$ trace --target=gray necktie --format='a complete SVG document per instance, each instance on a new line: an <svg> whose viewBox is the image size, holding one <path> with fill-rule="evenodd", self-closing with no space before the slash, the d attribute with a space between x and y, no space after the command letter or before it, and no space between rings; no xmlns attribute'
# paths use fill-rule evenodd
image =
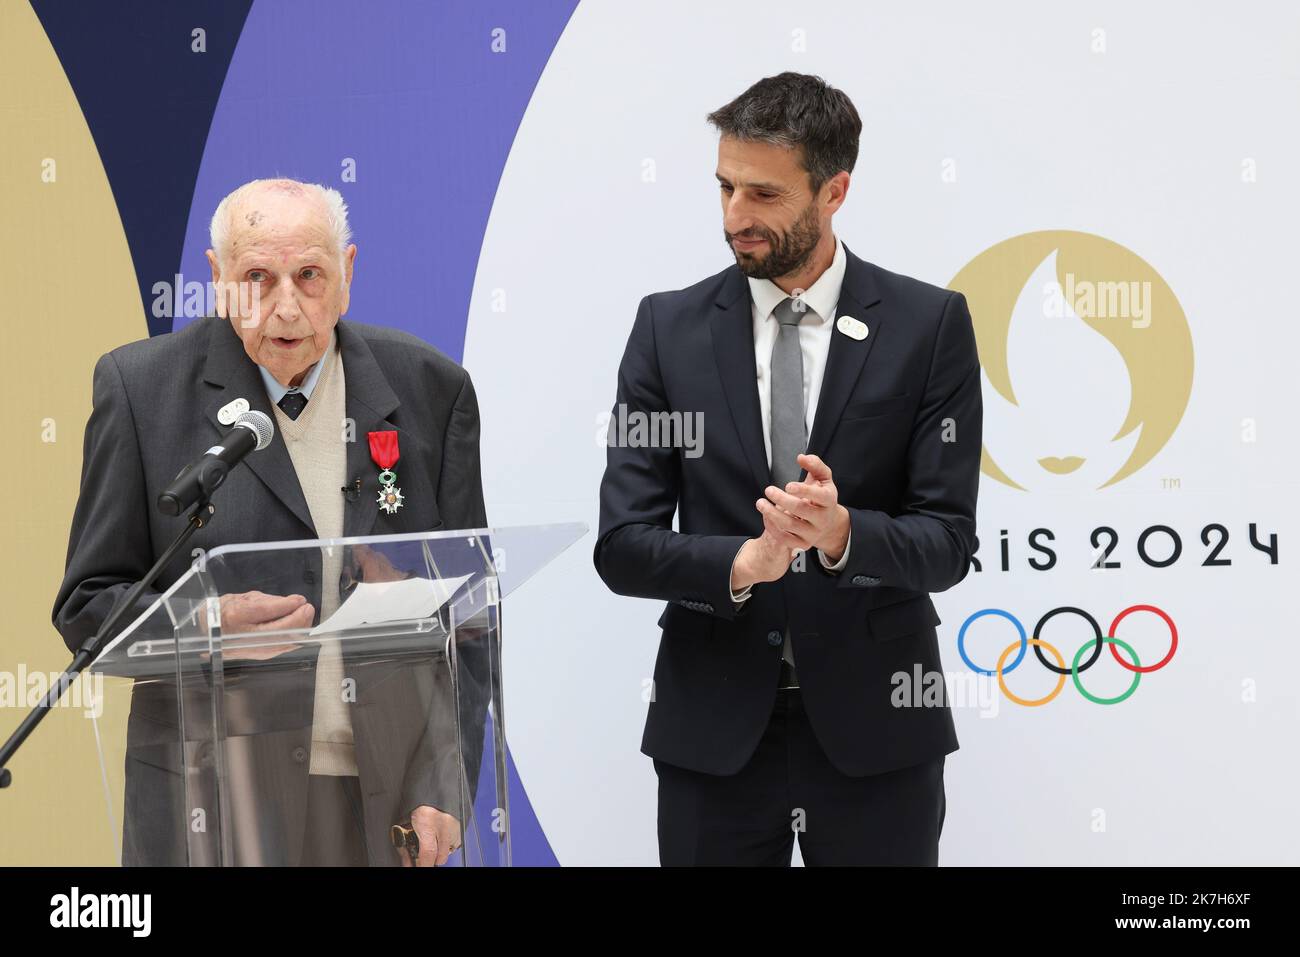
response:
<svg viewBox="0 0 1300 957"><path fill-rule="evenodd" d="M785 484L800 480L801 470L796 457L807 449L807 439L803 363L799 339L799 323L807 308L802 302L797 309L794 298L786 298L775 308L774 315L780 326L771 356L770 425L771 469L773 484L784 490ZM793 668L794 660L788 627L784 638L783 657Z"/></svg>

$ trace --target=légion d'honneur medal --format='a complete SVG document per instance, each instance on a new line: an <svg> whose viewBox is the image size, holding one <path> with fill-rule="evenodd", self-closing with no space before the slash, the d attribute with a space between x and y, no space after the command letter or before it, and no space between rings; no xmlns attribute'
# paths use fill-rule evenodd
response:
<svg viewBox="0 0 1300 957"><path fill-rule="evenodd" d="M369 444L372 458L381 470L378 477L380 485L377 502L379 508L389 514L394 514L403 505L403 495L400 488L396 487L396 476L393 468L400 457L397 431L377 431L368 433Z"/></svg>

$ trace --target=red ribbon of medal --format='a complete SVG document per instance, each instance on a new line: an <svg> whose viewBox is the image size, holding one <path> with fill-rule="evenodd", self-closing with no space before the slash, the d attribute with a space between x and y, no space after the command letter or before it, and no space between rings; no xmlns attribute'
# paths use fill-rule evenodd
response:
<svg viewBox="0 0 1300 957"><path fill-rule="evenodd" d="M368 433L370 451L373 461L383 470L389 470L397 463L400 458L398 435L397 431L374 431Z"/></svg>
<svg viewBox="0 0 1300 957"><path fill-rule="evenodd" d="M392 469L400 458L398 432L394 430L374 431L367 433L372 460L382 469L379 475L380 488L377 501L379 508L390 514L395 513L403 505L403 496L401 490L395 486L396 476Z"/></svg>

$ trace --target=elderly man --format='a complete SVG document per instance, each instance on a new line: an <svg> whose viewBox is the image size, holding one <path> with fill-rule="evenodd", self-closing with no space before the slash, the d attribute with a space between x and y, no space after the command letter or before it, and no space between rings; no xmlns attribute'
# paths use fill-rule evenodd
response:
<svg viewBox="0 0 1300 957"><path fill-rule="evenodd" d="M261 410L276 420L274 442L231 473L216 498L218 519L194 534L193 545L208 550L224 543L357 536L484 526L477 402L468 373L438 350L403 332L341 319L347 313L356 252L341 195L321 186L279 179L249 182L222 200L213 217L208 257L215 287L255 293L218 299L217 313L177 332L119 347L100 358L94 370L93 409L86 431L80 496L72 524L65 576L52 612L55 626L73 650L95 633L118 599L149 570L181 526L151 505L187 462L228 429L231 407ZM442 864L461 839L461 789L450 688L431 691L429 681L392 666L378 679L328 646L307 644L291 654L316 656L304 667L278 667L287 700L280 713L307 716L280 736L273 757L259 756L260 787L275 794L255 795L258 837L248 863L411 865L387 838L392 824L409 824L421 838L419 864ZM123 858L127 864L186 863L185 794L178 751L174 684L136 682L128 733ZM339 558L326 554L315 567L275 581L274 594L259 591L222 596L225 631L310 628L339 605ZM368 433L387 432L399 438L402 505L382 507ZM188 570L191 556L182 553L163 571L156 588L163 591ZM338 692L345 678L357 679L356 699Z"/></svg>

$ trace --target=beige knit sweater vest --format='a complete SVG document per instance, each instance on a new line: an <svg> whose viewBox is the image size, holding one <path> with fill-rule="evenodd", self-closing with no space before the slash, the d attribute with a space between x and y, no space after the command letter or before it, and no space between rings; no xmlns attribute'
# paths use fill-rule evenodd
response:
<svg viewBox="0 0 1300 957"><path fill-rule="evenodd" d="M273 407L278 427L285 442L312 517L318 538L338 538L343 536L344 499L341 490L346 483L345 400L346 391L344 370L335 333L322 360L323 366L311 396L297 420L290 419L277 406ZM322 642L317 664L310 764L310 774L349 776L357 774L352 723L349 709L354 697L344 675L337 642ZM338 607L342 548L322 550L322 565L320 622L328 618Z"/></svg>

